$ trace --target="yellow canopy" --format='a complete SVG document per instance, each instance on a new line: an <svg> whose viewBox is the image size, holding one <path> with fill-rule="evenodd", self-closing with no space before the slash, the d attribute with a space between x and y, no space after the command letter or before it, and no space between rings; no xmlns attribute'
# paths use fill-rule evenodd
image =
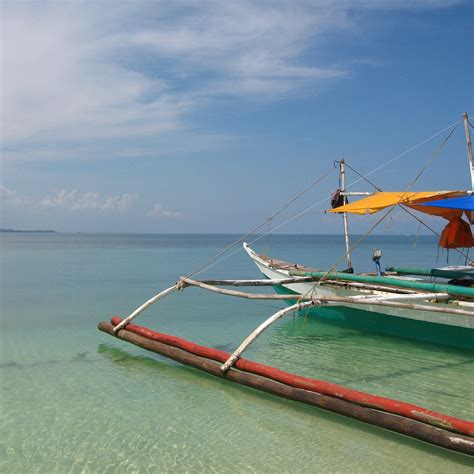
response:
<svg viewBox="0 0 474 474"><path fill-rule="evenodd" d="M444 212L432 212L434 208L422 206L416 206L416 204L437 199L463 196L467 193L463 191L432 191L430 192L380 192L346 205L337 207L328 211L335 213L347 212L357 214L372 214L391 206L401 204L409 206L426 213L438 215L445 217ZM450 213L448 209L446 217Z"/></svg>

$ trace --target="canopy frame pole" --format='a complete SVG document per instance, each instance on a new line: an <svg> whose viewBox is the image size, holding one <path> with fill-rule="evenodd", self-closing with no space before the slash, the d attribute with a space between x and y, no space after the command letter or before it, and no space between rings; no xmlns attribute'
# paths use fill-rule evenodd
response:
<svg viewBox="0 0 474 474"><path fill-rule="evenodd" d="M343 214L343 222L345 242L346 253L347 267L348 270L353 268L352 265L352 261L350 249L349 231L348 224L348 217L346 211ZM340 174L339 179L339 186L341 193L343 197L343 205L349 204L346 193L345 168L345 161L343 158L339 163L339 170Z"/></svg>
<svg viewBox="0 0 474 474"><path fill-rule="evenodd" d="M468 153L468 157L470 166L471 180L472 190L474 190L474 167L472 147L469 118L468 119L468 114L469 113L465 112L463 114L464 126L466 138Z"/></svg>

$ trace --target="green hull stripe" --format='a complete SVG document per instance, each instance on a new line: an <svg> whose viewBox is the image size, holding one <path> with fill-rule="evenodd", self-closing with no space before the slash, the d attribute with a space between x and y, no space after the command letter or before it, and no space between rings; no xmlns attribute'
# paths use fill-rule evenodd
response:
<svg viewBox="0 0 474 474"><path fill-rule="evenodd" d="M302 314L307 315L340 325L357 329L363 331L369 331L431 343L474 350L474 329L465 328L403 318L387 315L382 313L367 311L360 309L341 306L323 306L302 310ZM280 294L295 294L290 290L281 286L274 286L276 292Z"/></svg>
<svg viewBox="0 0 474 474"><path fill-rule="evenodd" d="M415 290L419 290L431 292L438 292L447 293L454 296L462 296L474 298L474 288L469 288L452 285L433 283L414 281L410 281L381 276L361 275L350 274L339 272L308 272L296 270L289 270L289 274L293 276L312 276L318 279L324 278L331 280L350 281L371 284L386 285Z"/></svg>
<svg viewBox="0 0 474 474"><path fill-rule="evenodd" d="M385 269L388 271L395 272L400 274L425 276L436 277L451 279L461 278L465 277L469 277L473 276L468 272L456 271L434 269L430 269L398 267L389 267ZM471 272L474 272L474 268L472 268Z"/></svg>

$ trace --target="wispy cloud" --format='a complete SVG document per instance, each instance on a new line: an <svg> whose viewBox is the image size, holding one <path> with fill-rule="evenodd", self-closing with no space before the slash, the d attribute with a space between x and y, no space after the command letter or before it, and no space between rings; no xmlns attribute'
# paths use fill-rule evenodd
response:
<svg viewBox="0 0 474 474"><path fill-rule="evenodd" d="M147 49L150 55L173 60L179 58L179 69L186 79L192 74L201 86L197 90L206 95L228 94L234 96L253 94L262 94L270 96L280 96L297 88L300 82L343 76L345 71L321 64L317 67L305 65L301 57L316 38L346 23L344 15L338 15L330 8L323 8L319 12L311 11L310 4L289 2L246 2L203 2L199 8L183 9L178 16L167 15L152 28L145 28L130 36L133 44Z"/></svg>
<svg viewBox="0 0 474 474"><path fill-rule="evenodd" d="M155 203L152 207L147 213L148 216L160 218L178 218L182 217L182 214L178 212L170 211L165 209L162 204L158 203Z"/></svg>
<svg viewBox="0 0 474 474"><path fill-rule="evenodd" d="M458 2L454 0L433 0L406 2L391 0L309 0L296 2L283 0L225 2L214 0L196 2L185 0L176 2L144 1L115 3L49 2L2 2L2 138L5 158L42 160L54 157L76 159L120 156L120 148L136 149L137 143L153 139L148 148L143 144L135 156L147 156L160 137L168 148L177 143L176 134L192 138L192 131L197 128L192 114L221 97L275 100L293 94L311 94L320 83L344 78L351 71L354 61L363 61L368 58L353 58L342 64L317 60L318 52L327 47L329 39L341 31L349 31L357 25L359 13L396 9L442 8ZM112 146L118 140L123 147Z"/></svg>
<svg viewBox="0 0 474 474"><path fill-rule="evenodd" d="M20 195L15 191L7 187L0 185L0 204L3 208L8 207L27 207L32 201Z"/></svg>
<svg viewBox="0 0 474 474"><path fill-rule="evenodd" d="M0 186L0 196L3 206L8 207L25 209L26 208L40 210L57 209L69 211L88 211L111 212L124 211L130 209L138 198L138 194L129 193L113 196L103 196L98 192L90 192L80 193L76 190L59 190L51 194L38 199L22 195L4 186Z"/></svg>
<svg viewBox="0 0 474 474"><path fill-rule="evenodd" d="M52 195L42 198L38 203L38 207L47 208L60 208L75 211L87 210L98 211L122 211L130 209L137 198L137 194L130 194L126 193L120 195L107 197L103 196L98 192L87 192L83 194L79 194L76 190L69 191L65 190L60 190Z"/></svg>

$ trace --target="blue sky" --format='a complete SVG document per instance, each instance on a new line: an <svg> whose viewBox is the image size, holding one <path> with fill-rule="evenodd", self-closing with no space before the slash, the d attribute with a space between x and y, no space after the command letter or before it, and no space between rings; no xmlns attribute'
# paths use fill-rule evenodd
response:
<svg viewBox="0 0 474 474"><path fill-rule="evenodd" d="M47 228L70 232L244 232L258 224L325 171L340 157L365 174L459 119L464 110L473 115L473 8L468 1L433 0L405 2L390 0L241 1L103 2L2 2L2 126L2 227ZM416 185L417 190L470 188L463 128L459 126L443 151ZM382 189L403 190L446 135L447 131L371 177ZM330 204L329 199L286 227L274 222L275 231L287 233L331 233L341 231L340 217L321 213ZM282 216L281 222L325 198L338 186L335 172ZM387 233L415 233L419 227L399 211L377 231ZM373 219L355 218L351 224L355 232L363 232Z"/></svg>

